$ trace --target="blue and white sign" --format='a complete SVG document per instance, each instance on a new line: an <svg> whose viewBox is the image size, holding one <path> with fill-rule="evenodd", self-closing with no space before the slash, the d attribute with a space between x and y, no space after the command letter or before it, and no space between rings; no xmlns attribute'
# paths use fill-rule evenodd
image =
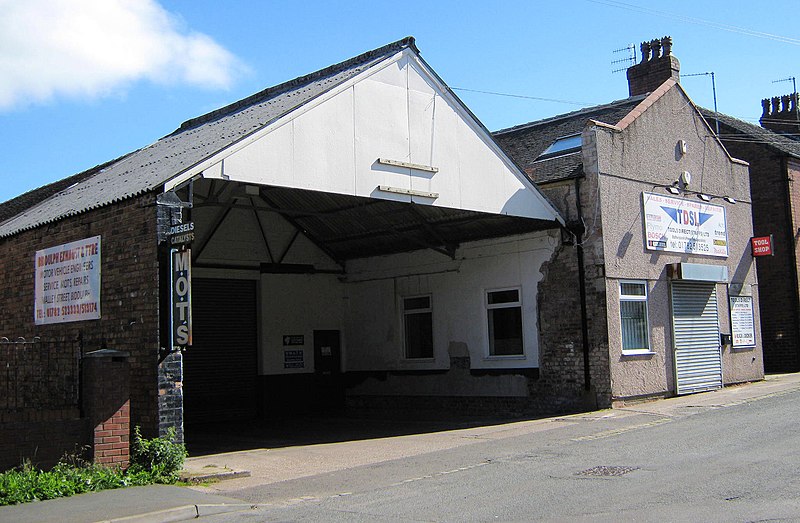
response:
<svg viewBox="0 0 800 523"><path fill-rule="evenodd" d="M642 193L644 213L645 237L645 246L647 250L683 253L723 257L728 257L727 230L725 208L697 201L688 200L649 193Z"/></svg>

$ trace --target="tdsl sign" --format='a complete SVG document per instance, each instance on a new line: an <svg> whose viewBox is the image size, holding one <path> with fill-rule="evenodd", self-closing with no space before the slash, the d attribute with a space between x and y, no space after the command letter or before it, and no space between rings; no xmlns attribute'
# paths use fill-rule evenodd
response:
<svg viewBox="0 0 800 523"><path fill-rule="evenodd" d="M773 239L772 234L768 236L751 238L751 248L753 257L764 256L774 256L773 245Z"/></svg>
<svg viewBox="0 0 800 523"><path fill-rule="evenodd" d="M181 349L192 345L192 322L191 299L191 249L173 251L172 262L172 322L173 348Z"/></svg>

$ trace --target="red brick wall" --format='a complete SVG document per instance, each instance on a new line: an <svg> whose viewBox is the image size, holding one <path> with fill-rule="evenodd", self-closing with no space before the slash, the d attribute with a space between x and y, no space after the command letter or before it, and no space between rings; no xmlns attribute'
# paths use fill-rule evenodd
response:
<svg viewBox="0 0 800 523"><path fill-rule="evenodd" d="M797 241L796 234L800 212L800 195L792 180L800 177L800 167L793 161L787 173L787 157L761 144L724 141L732 156L748 161L750 165L750 182L753 207L753 228L755 236L774 235L774 257L759 257L756 261L760 300L760 315L765 371L770 372L800 371L800 312L798 308L798 286ZM723 126L721 133L733 132Z"/></svg>
<svg viewBox="0 0 800 523"><path fill-rule="evenodd" d="M130 368L127 358L106 356L94 357L90 355L83 360L83 411L93 431L91 440L94 462L100 464L127 467L129 460L129 444L131 432L130 421L130 392L129 388Z"/></svg>
<svg viewBox="0 0 800 523"><path fill-rule="evenodd" d="M158 274L155 197L149 194L122 201L0 240L0 329L0 335L10 338L39 336L45 341L62 340L66 346L81 337L84 352L100 349L104 345L109 348L129 352L131 382L130 415L132 424L141 426L143 434L148 437L158 435L158 390L157 369L159 338ZM37 250L89 237L101 235L101 264L102 268L101 307L102 318L97 320L38 326L34 325L34 255ZM36 402L29 405L19 405L20 411L41 408ZM0 374L0 388L4 378Z"/></svg>

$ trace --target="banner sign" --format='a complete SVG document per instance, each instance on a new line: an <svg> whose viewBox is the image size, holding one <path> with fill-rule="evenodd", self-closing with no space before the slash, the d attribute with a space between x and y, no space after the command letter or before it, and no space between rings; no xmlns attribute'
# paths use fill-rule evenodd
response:
<svg viewBox="0 0 800 523"><path fill-rule="evenodd" d="M100 319L101 259L101 236L93 237L36 251L34 263L35 274L34 291L34 324L39 325Z"/></svg>
<svg viewBox="0 0 800 523"><path fill-rule="evenodd" d="M724 207L705 203L648 193L642 193L644 211L645 245L647 250L684 253L723 257L728 257L726 216Z"/></svg>
<svg viewBox="0 0 800 523"><path fill-rule="evenodd" d="M192 319L191 296L191 249L173 250L172 255L172 340L173 348L179 350L192 345Z"/></svg>
<svg viewBox="0 0 800 523"><path fill-rule="evenodd" d="M773 243L773 235L751 238L751 246L752 256L756 257L761 256L773 256L774 252L772 247Z"/></svg>
<svg viewBox="0 0 800 523"><path fill-rule="evenodd" d="M730 311L732 335L732 345L735 348L748 347L756 347L755 335L753 301L752 296L730 296Z"/></svg>

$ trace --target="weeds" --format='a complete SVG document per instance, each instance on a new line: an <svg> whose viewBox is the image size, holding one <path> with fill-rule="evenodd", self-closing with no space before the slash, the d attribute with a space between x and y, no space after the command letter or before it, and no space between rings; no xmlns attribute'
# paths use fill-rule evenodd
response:
<svg viewBox="0 0 800 523"><path fill-rule="evenodd" d="M187 453L183 444L175 442L175 432L173 428L165 437L143 439L137 426L131 446L131 463L127 470L97 465L81 458L79 453L65 455L54 468L48 471L43 471L35 467L28 460L16 468L0 474L0 506L64 497L82 493L123 487L156 483L172 484L177 480Z"/></svg>

